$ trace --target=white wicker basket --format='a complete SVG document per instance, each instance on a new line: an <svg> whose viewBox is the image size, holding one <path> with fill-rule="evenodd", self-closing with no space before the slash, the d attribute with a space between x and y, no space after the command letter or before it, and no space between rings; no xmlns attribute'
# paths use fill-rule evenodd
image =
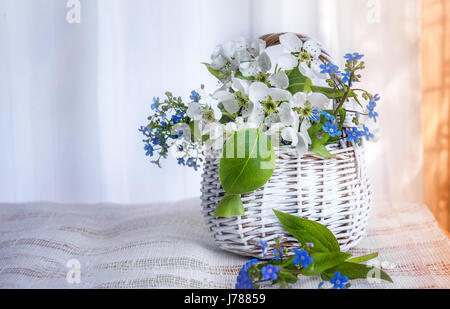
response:
<svg viewBox="0 0 450 309"><path fill-rule="evenodd" d="M205 159L202 186L202 202L203 214L208 228L219 246L225 250L246 256L262 258L260 240L266 241L272 246L276 238L280 238L290 253L299 246L298 242L284 231L272 209L278 210L316 221L326 226L334 233L343 251L347 250L356 245L364 235L372 201L372 193L363 156L365 147L342 143L326 146L331 153L337 155L341 159L324 159L311 154L299 158L293 147L281 147L277 157L275 170L269 181L259 190L242 196L245 210L245 216L224 218L215 218L213 214L218 203L224 195L219 178L219 159ZM262 35L261 39L265 40L267 47L280 44L279 37L282 33ZM334 61L327 51L322 50L320 58L323 62ZM308 40L307 36L298 34L299 38L304 42ZM346 121L344 127L354 126L351 121ZM265 258L273 258L270 253Z"/></svg>
<svg viewBox="0 0 450 309"><path fill-rule="evenodd" d="M343 143L327 146L328 150L333 154L337 155L341 159L325 159L309 154L299 158L294 147L287 146L281 147L277 157L275 170L269 181L261 188L256 191L242 196L246 215L226 218L215 218L214 213L216 206L225 193L221 186L218 173L219 159L206 159L204 166L202 186L202 203L203 213L207 226L216 242L222 249L242 255L263 258L261 253L260 240L266 241L271 245L275 244L275 239L280 238L289 251L299 247L298 241L285 232L272 210L274 209L305 218L316 221L328 227L336 236L343 251L347 250L357 244L364 235L372 201L372 193L363 156L364 147L356 145L349 147ZM264 258L271 258L271 253Z"/></svg>

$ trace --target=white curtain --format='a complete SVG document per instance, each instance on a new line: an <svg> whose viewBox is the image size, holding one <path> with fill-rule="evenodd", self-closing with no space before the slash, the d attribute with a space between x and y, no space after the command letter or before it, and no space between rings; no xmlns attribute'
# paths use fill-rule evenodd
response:
<svg viewBox="0 0 450 309"><path fill-rule="evenodd" d="M138 127L145 123L153 96L162 96L166 89L185 97L201 83L210 84L215 83L199 62L209 61L209 54L217 43L242 36L254 38L265 33L286 31L305 33L324 43L336 58L346 52L357 51L366 54L367 67L363 86L380 93L383 99L379 109L384 134L380 143L369 146L368 160L377 198L385 200L422 201L421 164L419 60L419 0L304 0L300 1L238 0L219 1L201 0L81 0L81 21L71 24L66 20L68 0L0 0L0 202L48 201L90 203L100 202L139 203L181 199L200 195L200 173L179 166L169 157L161 170L149 163L144 154Z"/></svg>

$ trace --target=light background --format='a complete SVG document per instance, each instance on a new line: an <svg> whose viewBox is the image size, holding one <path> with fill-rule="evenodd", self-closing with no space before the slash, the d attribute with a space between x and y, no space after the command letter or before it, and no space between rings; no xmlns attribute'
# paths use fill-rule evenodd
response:
<svg viewBox="0 0 450 309"><path fill-rule="evenodd" d="M265 33L287 31L307 34L324 43L336 58L347 52L357 51L366 55L366 72L361 86L381 94L382 100L378 108L383 134L381 142L369 146L367 157L377 200L421 202L423 198L420 94L420 0L319 0L283 1L239 0L217 1L196 0L174 1L81 0L81 24L69 24L66 20L66 0L0 0L0 202L25 202L29 201L143 203L199 196L201 173L178 167L175 160L167 160L161 170L147 162L137 127L145 123L153 96L162 96L166 89L185 97L201 83L213 84L213 79L199 63L207 60L215 44L242 36L255 38Z"/></svg>

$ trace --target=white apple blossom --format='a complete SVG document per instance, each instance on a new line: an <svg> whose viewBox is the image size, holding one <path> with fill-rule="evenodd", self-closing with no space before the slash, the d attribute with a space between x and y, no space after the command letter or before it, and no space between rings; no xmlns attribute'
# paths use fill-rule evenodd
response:
<svg viewBox="0 0 450 309"><path fill-rule="evenodd" d="M239 106L236 95L227 91L222 90L215 93L214 98L218 100L218 102L222 104L224 108L227 113L234 114L238 112L240 107Z"/></svg>
<svg viewBox="0 0 450 309"><path fill-rule="evenodd" d="M271 85L275 86L277 88L284 89L288 88L289 84L289 80L287 74L284 72L286 71L280 71L278 72L273 74L269 77L269 81Z"/></svg>
<svg viewBox="0 0 450 309"><path fill-rule="evenodd" d="M211 56L211 62L210 67L216 70L223 70L230 71L234 73L238 70L246 77L255 76L259 73L265 73L269 71L271 67L271 61L265 50L266 45L265 41L259 39L249 42L244 39L236 41L230 41L217 46Z"/></svg>
<svg viewBox="0 0 450 309"><path fill-rule="evenodd" d="M290 103L292 107L303 108L307 107L307 101L312 110L316 109L320 111L332 108L332 100L328 99L324 94L311 92L310 93L298 92L291 98Z"/></svg>
<svg viewBox="0 0 450 309"><path fill-rule="evenodd" d="M280 41L280 45L284 47L284 49L289 53L281 54L278 60L278 63L281 68L285 70L290 70L299 65L299 58L295 56L291 53L298 53L302 51L303 43L297 35L293 33L286 33L281 35L279 39Z"/></svg>
<svg viewBox="0 0 450 309"><path fill-rule="evenodd" d="M248 122L252 123L258 127L264 121L266 113L268 115L276 111L278 103L285 101L289 101L292 95L287 91L282 89L276 88L269 88L265 83L259 82L255 82L250 85L249 90L249 108L246 114L248 118Z"/></svg>

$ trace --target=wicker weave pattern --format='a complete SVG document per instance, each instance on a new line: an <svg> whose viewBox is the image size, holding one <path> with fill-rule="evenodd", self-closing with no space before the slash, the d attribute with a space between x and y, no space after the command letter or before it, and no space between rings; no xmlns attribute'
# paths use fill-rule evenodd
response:
<svg viewBox="0 0 450 309"><path fill-rule="evenodd" d="M207 226L218 245L223 249L242 255L263 258L259 243L261 239L273 246L275 238L281 238L291 254L294 248L298 248L299 244L295 239L286 234L272 210L275 209L319 222L329 228L334 234L338 240L342 250L347 250L356 245L364 235L367 222L372 202L372 193L363 156L364 148L357 145L349 146L336 144L327 147L330 152L340 157L340 159L325 159L312 155L308 155L298 158L294 148L288 146L280 148L274 173L270 180L263 187L256 191L242 196L245 209L245 215L240 217L216 218L212 215L218 203L224 195L220 182L218 173L219 163L217 159L207 159L204 165L202 187L202 203L203 213ZM270 252L265 258L272 258Z"/></svg>

